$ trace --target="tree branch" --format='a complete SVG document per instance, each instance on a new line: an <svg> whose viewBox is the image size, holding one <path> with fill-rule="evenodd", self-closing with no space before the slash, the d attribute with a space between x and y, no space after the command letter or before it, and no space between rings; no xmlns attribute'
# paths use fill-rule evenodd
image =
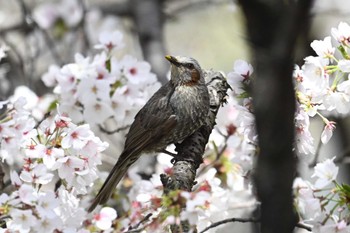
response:
<svg viewBox="0 0 350 233"><path fill-rule="evenodd" d="M254 223L259 223L260 221L260 219L252 218L228 218L230 219L225 219L221 221L216 222L207 227L201 231L199 232L202 233L203 233L211 229L227 223L238 222L245 223L249 222ZM297 228L304 229L311 232L312 231L312 227L306 225L302 223L298 223L295 225Z"/></svg>
<svg viewBox="0 0 350 233"><path fill-rule="evenodd" d="M173 172L171 175L162 174L161 178L164 188L164 192L167 193L172 190L182 190L191 191L195 181L196 170L202 162L202 156L205 150L205 148L212 130L216 123L215 122L216 116L219 109L226 101L227 91L230 87L227 83L222 73L209 70L206 74L206 81L210 96L210 110L205 124L193 134L187 138L180 144L176 145L176 150L178 153L176 157L176 162L174 163ZM183 222L181 229L190 229ZM177 232L176 231L173 227L173 232Z"/></svg>

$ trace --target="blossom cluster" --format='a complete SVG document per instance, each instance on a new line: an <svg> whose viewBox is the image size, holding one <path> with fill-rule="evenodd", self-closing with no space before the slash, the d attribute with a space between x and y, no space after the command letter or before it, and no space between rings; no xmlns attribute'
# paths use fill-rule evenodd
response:
<svg viewBox="0 0 350 233"><path fill-rule="evenodd" d="M335 116L340 117L349 115L350 107L349 54L350 26L342 21L337 28L333 28L331 32L333 39L329 36L322 40L314 40L311 45L317 56L310 56L305 58L305 64L300 67L296 66L294 72L295 91L297 100L295 118L296 137L295 142L295 148L300 156L315 154L314 138L310 131L310 118L318 117L324 122L324 128L320 136L321 143L327 144L332 136L336 123L328 118ZM337 184L336 179L339 169L333 162L334 158L317 164L314 169L315 182L305 181L299 177L295 181L295 205L300 217L300 221L313 226L313 232L349 232L349 217L348 200L350 193L348 184ZM219 120L218 125L226 128L220 129L227 146L225 152L232 153L230 163L236 163L244 169L244 174L248 174L252 167L251 162L257 148L257 137L254 127L254 120L250 94L250 85L253 69L251 65L244 61L235 61L233 72L228 73L228 81L232 87L234 100L229 102L222 113L226 118L222 121ZM224 145L220 141L217 145Z"/></svg>
<svg viewBox="0 0 350 233"><path fill-rule="evenodd" d="M80 196L87 193L88 189L97 177L97 165L101 164L100 153L106 149L108 144L96 137L87 124L79 125L72 123L71 119L62 115L49 116L37 125L26 108L26 100L22 97L18 99L1 102L1 109L4 113L0 120L1 142L1 159L11 165L16 157L21 167L18 174L15 170L11 170L11 181L15 190L9 194L3 193L0 197L0 215L10 217L6 223L7 229L12 231L29 232L50 232L54 230L67 231L82 228L82 222L86 220L86 212L82 205Z"/></svg>
<svg viewBox="0 0 350 233"><path fill-rule="evenodd" d="M348 76L350 71L349 66L349 54L348 56L350 26L347 23L341 22L338 27L332 29L331 34L336 42L332 44L332 38L328 36L322 40L315 40L310 44L317 56L310 56L305 58L305 64L299 68L298 65L295 69L294 76L296 87L296 94L298 102L298 106L299 110L296 117L297 125L297 132L298 142L297 146L300 152L307 154L311 154L315 152L312 136L309 131L309 118L317 115L321 118L325 125L324 129L321 136L321 142L324 144L330 140L336 123L325 117L330 115L337 116L343 116L349 114L350 108L350 83Z"/></svg>
<svg viewBox="0 0 350 233"><path fill-rule="evenodd" d="M349 206L350 186L346 184L339 184L336 180L339 169L334 162L335 156L331 159L328 159L316 165L312 177L316 177L315 182L307 181L301 178L296 178L294 184L295 206L302 222L312 226L315 233L350 232L350 228L348 221L350 215Z"/></svg>
<svg viewBox="0 0 350 233"><path fill-rule="evenodd" d="M234 216L240 216L254 209L258 203L253 194L249 178L257 151L258 138L256 133L250 89L254 71L253 66L241 59L234 63L233 70L227 74L227 80L233 89L229 92L228 104L221 109L217 118L217 126L210 138L204 158L204 165L198 170L197 183L192 192L176 191L164 195L158 173L149 180L142 180L135 168L131 168L126 179L120 184L122 188L116 191L107 205L90 214L85 211L97 188L91 186L101 175L97 168L101 161L101 154L109 145L94 135L93 130L112 122L115 129L122 129L131 124L133 117L160 85L149 64L130 55L116 56L124 46L123 35L120 31L100 33L99 44L94 47L98 52L93 56L75 55L75 62L61 66L52 65L42 79L45 84L53 89L58 107L51 107L47 116L40 121L32 115L35 110L29 108L24 98L14 98L0 103L1 116L0 121L0 158L12 167L16 165L22 167L17 171L11 171L11 180L14 191L0 195L0 224L6 223L6 228L11 231L30 232L79 232L143 230L154 232L166 232L170 224L179 224L186 220L193 229L204 229L214 222ZM349 54L350 26L342 21L337 28L332 29L333 43L331 37L312 42L311 46L317 55L305 58L305 65L295 67L294 76L297 105L295 116L296 135L295 148L300 156L315 153L314 139L309 129L311 117L320 117L325 125L320 139L325 145L330 139L336 124L328 117L350 114L350 88L348 74L350 70ZM317 179L313 182L297 178L294 185L295 205L302 222L312 225L314 232L349 232L348 222L349 214L347 203L350 196L350 186L336 182L338 170L332 158L316 165L313 176ZM63 20L65 25L73 28L82 20L83 12L77 1L63 1L48 3L34 10L34 19L41 28L48 29ZM157 173L171 172L170 158L160 153L158 157ZM1 46L0 59L6 55L7 47ZM59 10L62 3L67 9Z"/></svg>
<svg viewBox="0 0 350 233"><path fill-rule="evenodd" d="M61 24L59 23L64 23L64 26L70 27L74 27L78 25L83 19L83 9L79 2L74 0L73 1L69 0L62 0L55 2L47 2L39 5L34 9L33 14L33 18L35 21L41 28L46 29L52 28Z"/></svg>
<svg viewBox="0 0 350 233"><path fill-rule="evenodd" d="M299 68L298 65L295 69L294 75L296 88L296 95L298 102L298 110L296 118L297 140L296 144L299 151L305 154L311 154L315 152L313 142L313 138L309 130L309 117L318 116L324 123L324 128L320 138L323 144L327 143L332 136L335 126L335 122L331 121L328 116L335 116L340 117L349 115L350 109L349 50L350 32L350 27L346 22L341 22L338 27L331 30L332 37L328 36L321 40L315 40L310 44L317 56L310 56L305 58L305 64ZM334 163L334 157L316 165L313 177L317 178L316 182L305 181L299 178L295 180L295 185L296 205L302 221L313 226L313 232L349 232L349 217L348 198L350 197L349 186L345 184L339 184L336 180L339 168Z"/></svg>
<svg viewBox="0 0 350 233"><path fill-rule="evenodd" d="M47 86L54 87L54 93L59 96L58 100L60 104L59 108L61 112L70 116L74 122L86 122L93 126L97 124L102 124L109 119L113 120L117 127L124 127L131 124L133 117L141 107L160 86L148 63L143 61L139 61L135 58L129 55L123 56L120 60L113 56L114 52L121 49L124 46L122 34L118 31L109 34L103 33L100 36L100 43L94 47L103 50L92 58L83 56L78 53L75 57L75 62L61 67L51 66L48 73L44 74L42 79Z"/></svg>

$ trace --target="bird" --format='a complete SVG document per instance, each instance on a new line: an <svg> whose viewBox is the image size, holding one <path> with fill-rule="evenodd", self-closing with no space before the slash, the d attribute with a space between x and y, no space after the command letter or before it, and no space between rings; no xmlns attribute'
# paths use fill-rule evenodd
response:
<svg viewBox="0 0 350 233"><path fill-rule="evenodd" d="M209 95L207 87L205 83L204 73L199 64L194 58L182 56L174 56L168 55L164 57L170 62L170 80L157 91L153 95L135 116L133 121L126 136L124 148L118 159L98 193L87 211L92 212L98 204L104 204L107 202L117 185L126 173L129 167L144 153L164 152L167 146L174 143L179 143L192 134L204 124L209 112Z"/></svg>

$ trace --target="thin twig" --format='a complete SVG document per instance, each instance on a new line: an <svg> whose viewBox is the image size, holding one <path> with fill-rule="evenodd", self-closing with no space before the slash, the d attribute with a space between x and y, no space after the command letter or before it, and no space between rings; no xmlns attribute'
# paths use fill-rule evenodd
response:
<svg viewBox="0 0 350 233"><path fill-rule="evenodd" d="M220 221L214 223L209 226L201 231L200 233L202 233L207 231L212 228L214 228L221 225L232 222L240 222L244 223L249 222L256 223L260 222L260 219L252 218L231 218L227 219Z"/></svg>
<svg viewBox="0 0 350 233"><path fill-rule="evenodd" d="M129 228L129 230L134 230L139 231L142 229L137 229L141 224L149 220L150 218L151 216L152 218L152 213L147 214L139 223L138 223L134 226ZM129 232L133 232L131 231L126 231Z"/></svg>
<svg viewBox="0 0 350 233"><path fill-rule="evenodd" d="M43 121L49 117L50 117L51 113L52 112L47 112L40 121L38 121L34 128L37 129Z"/></svg>
<svg viewBox="0 0 350 233"><path fill-rule="evenodd" d="M319 156L321 148L323 144L321 140L321 137L320 139L317 146L315 154L314 159L309 165L309 168L311 168L315 166L316 166L316 165L318 161Z"/></svg>
<svg viewBox="0 0 350 233"><path fill-rule="evenodd" d="M201 231L200 233L203 233L209 230L210 229L214 228L227 223L234 222L238 222L245 223L249 222L254 223L259 223L260 221L260 219L254 218L230 218L228 219L227 219L220 221L214 223L209 226ZM312 227L310 226L308 226L300 222L295 225L298 228L304 229L311 232L312 231Z"/></svg>
<svg viewBox="0 0 350 233"><path fill-rule="evenodd" d="M130 126L131 125L128 125L118 128L114 130L110 130L112 131L106 129L101 125L99 125L99 129L104 133L108 134L109 135L120 132L121 131L128 129Z"/></svg>
<svg viewBox="0 0 350 233"><path fill-rule="evenodd" d="M299 223L296 224L296 227L299 228L304 229L311 232L312 231L312 227L310 226L308 226L304 224L299 222Z"/></svg>

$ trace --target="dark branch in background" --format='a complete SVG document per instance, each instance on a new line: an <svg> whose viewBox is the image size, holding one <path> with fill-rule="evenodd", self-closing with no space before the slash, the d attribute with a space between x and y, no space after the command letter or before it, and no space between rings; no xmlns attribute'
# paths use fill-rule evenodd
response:
<svg viewBox="0 0 350 233"><path fill-rule="evenodd" d="M166 50L164 45L163 36L163 26L164 22L163 9L163 5L164 0L129 0L129 4L133 7L130 7L132 13L132 17L134 21L139 38L140 43L144 58L151 64L152 69L157 75L158 81L164 84L167 82L167 77L166 75L169 69L169 64L164 58L164 54L166 54Z"/></svg>
<svg viewBox="0 0 350 233"><path fill-rule="evenodd" d="M258 197L261 202L261 233L283 233L292 232L297 222L297 218L293 210L292 186L296 171L296 158L293 152L295 100L292 78L293 67L294 63L293 56L297 39L305 26L309 25L309 12L312 5L312 0L285 1L257 0L239 0L245 16L248 35L251 45L256 77L253 86L253 105L259 140L260 153L257 160L255 179Z"/></svg>
<svg viewBox="0 0 350 233"><path fill-rule="evenodd" d="M110 14L125 17L129 17L133 20L136 30L137 36L138 36L144 59L150 63L153 71L157 76L159 81L164 85L167 81L167 73L169 70L169 64L164 58L166 51L163 38L163 34L164 14L163 15L164 0L130 0L123 3L112 3L105 5L99 6L99 9L105 14Z"/></svg>
<svg viewBox="0 0 350 233"><path fill-rule="evenodd" d="M260 221L260 219L252 218L230 218L228 219L227 219L220 221L214 223L209 226L201 231L200 233L202 233L206 232L211 229L216 227L227 223L235 222L248 223L246 222L259 223ZM301 223L298 223L295 225L297 228L304 229L311 232L312 231L312 227L305 225Z"/></svg>
<svg viewBox="0 0 350 233"><path fill-rule="evenodd" d="M248 223L246 222L257 223L261 221L259 219L251 218L229 218L231 219L227 219L220 221L214 223L202 230L200 233L202 233L206 232L211 229L227 223L235 222Z"/></svg>
<svg viewBox="0 0 350 233"><path fill-rule="evenodd" d="M130 128L130 125L128 125L112 130L108 130L104 127L102 125L98 125L101 132L106 133L104 134L111 135L127 129Z"/></svg>
<svg viewBox="0 0 350 233"><path fill-rule="evenodd" d="M85 23L86 18L87 8L85 3L84 0L78 0L81 8L82 8L83 14L82 19L78 26L76 28L81 32L83 41L83 46L82 50L85 52L89 49L90 45L90 42L88 36L86 32L85 27L86 21Z"/></svg>
<svg viewBox="0 0 350 233"><path fill-rule="evenodd" d="M193 134L187 138L180 144L176 145L176 150L178 153L173 168L173 173L170 175L162 174L161 178L164 188L164 192L167 193L172 190L180 190L191 191L193 186L195 183L195 179L196 171L202 162L202 157L207 143L212 130L215 125L216 116L219 109L226 101L227 91L230 87L227 83L222 73L209 70L206 75L206 80L210 96L210 110L205 124ZM172 227L172 232L178 232L178 229L189 229L188 224L186 227L186 223L182 223L182 227L176 226Z"/></svg>
<svg viewBox="0 0 350 233"><path fill-rule="evenodd" d="M40 31L43 36L45 42L49 51L54 59L58 65L63 65L63 61L60 56L55 43L48 33L48 32L40 28L33 19L31 10L28 8L23 0L17 0L21 10L21 18L20 22L8 27L0 29L0 37L7 45L11 47L11 52L16 54L17 60L11 58L9 61L11 69L10 70L9 77L14 77L9 79L11 87L6 93L0 93L1 97L10 95L16 87L23 84L29 86L33 87L34 91L39 95L45 93L46 87L43 86L41 80L35 80L34 85L31 84L33 80L31 80L33 72L34 66L35 56L31 57L29 61L23 59L21 55L17 50L17 46L13 44L6 39L7 35L13 32L17 32L22 33L24 37L28 34L32 33L36 30ZM29 65L30 69L28 73L25 70L25 64Z"/></svg>

